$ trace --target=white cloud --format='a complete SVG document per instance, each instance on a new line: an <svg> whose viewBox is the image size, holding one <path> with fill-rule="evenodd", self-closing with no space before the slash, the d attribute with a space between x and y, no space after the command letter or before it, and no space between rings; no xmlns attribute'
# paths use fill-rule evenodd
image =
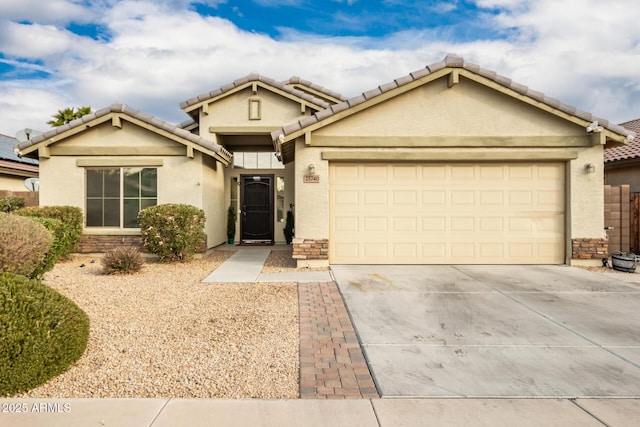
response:
<svg viewBox="0 0 640 427"><path fill-rule="evenodd" d="M511 35L508 39L455 42L452 36L439 30L403 31L379 40L378 48L362 48L375 45L376 39L320 37L283 29L283 37L279 42L266 36L240 30L228 21L214 17L203 17L188 9L189 0L124 0L100 11L100 24L110 33L107 41L78 36L46 20L32 26L7 22L0 26L0 50L5 56L4 63L50 74L49 80L21 80L0 82L0 133L12 133L24 127L42 128L56 110L68 106L91 105L95 110L119 101L166 120L180 122L188 117L177 106L181 101L219 87L254 71L282 81L295 74L348 96L352 96L440 60L449 52L454 52L483 67L494 70L534 89L600 116L620 122L640 117L640 29L634 22L640 8L634 0L620 0L602 5L594 0L541 0L534 2L511 0L477 0L478 5L501 8L488 24ZM78 7L79 3L56 1ZM220 3L213 0L205 3L212 5ZM23 62L10 57L28 59Z"/></svg>
<svg viewBox="0 0 640 427"><path fill-rule="evenodd" d="M80 0L27 0L13 1L5 0L0 3L0 16L8 20L19 21L38 22L43 24L75 22L88 22L96 17L95 11L89 8L84 6Z"/></svg>

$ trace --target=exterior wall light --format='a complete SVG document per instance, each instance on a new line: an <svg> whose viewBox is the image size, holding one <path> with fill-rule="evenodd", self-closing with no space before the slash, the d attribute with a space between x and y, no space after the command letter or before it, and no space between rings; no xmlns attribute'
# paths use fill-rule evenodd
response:
<svg viewBox="0 0 640 427"><path fill-rule="evenodd" d="M315 165L312 163L308 165L308 170L309 174L315 174Z"/></svg>
<svg viewBox="0 0 640 427"><path fill-rule="evenodd" d="M595 165L590 163L586 163L588 164L585 164L585 171L588 175L589 174L595 173Z"/></svg>

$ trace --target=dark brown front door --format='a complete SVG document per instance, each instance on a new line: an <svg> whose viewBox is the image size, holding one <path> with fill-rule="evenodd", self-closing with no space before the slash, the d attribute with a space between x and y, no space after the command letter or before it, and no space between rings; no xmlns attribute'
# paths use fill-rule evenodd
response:
<svg viewBox="0 0 640 427"><path fill-rule="evenodd" d="M273 242L274 238L273 225L274 220L273 191L273 175L241 175L241 238L242 242Z"/></svg>

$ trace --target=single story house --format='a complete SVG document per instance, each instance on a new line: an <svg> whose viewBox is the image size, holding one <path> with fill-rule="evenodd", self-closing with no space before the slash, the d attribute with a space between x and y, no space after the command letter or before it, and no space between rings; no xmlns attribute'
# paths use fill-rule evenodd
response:
<svg viewBox="0 0 640 427"><path fill-rule="evenodd" d="M284 242L283 228L287 210L295 211L293 254L299 266L354 263L375 264L547 264L598 263L608 250L603 224L603 147L630 143L635 133L557 101L453 54L443 60L349 99L298 77L281 82L254 74L180 104L190 120L175 126L121 104L107 107L16 146L19 154L40 159L41 205L77 205L85 211L85 237L82 250L91 251L100 242L114 245L140 238L135 218L139 209L158 203L188 203L204 209L206 217L207 246L212 247L226 242L226 212L229 204L239 207L237 240L246 244Z"/></svg>
<svg viewBox="0 0 640 427"><path fill-rule="evenodd" d="M17 192L22 192L27 191L25 184L25 180L29 178L34 178L38 177L38 161L34 159L20 157L14 153L14 146L19 142L15 138L0 134L0 191Z"/></svg>
<svg viewBox="0 0 640 427"><path fill-rule="evenodd" d="M606 148L604 153L605 183L613 186L626 185L630 185L630 192L635 193L640 192L640 138L626 145L612 147ZM635 132L640 132L640 118L620 124L625 128Z"/></svg>

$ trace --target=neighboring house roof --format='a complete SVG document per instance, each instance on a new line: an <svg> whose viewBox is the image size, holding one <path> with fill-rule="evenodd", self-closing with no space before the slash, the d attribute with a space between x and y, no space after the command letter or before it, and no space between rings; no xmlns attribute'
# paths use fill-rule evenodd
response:
<svg viewBox="0 0 640 427"><path fill-rule="evenodd" d="M604 154L604 162L606 163L629 159L640 158L640 137L627 145L609 148L605 149ZM640 134L640 119L637 119L620 124L620 126Z"/></svg>
<svg viewBox="0 0 640 427"><path fill-rule="evenodd" d="M1 134L0 135L0 160L10 161L20 163L32 165L38 165L38 161L34 159L24 158L19 157L14 151L14 147L18 144L18 140L15 138Z"/></svg>
<svg viewBox="0 0 640 427"><path fill-rule="evenodd" d="M534 105L542 104L549 107L559 115L585 126L596 121L605 130L611 131L606 135L620 142L630 142L636 134L619 125L613 124L607 120L577 109L529 88L495 72L467 62L461 57L454 54L448 54L442 61L429 65L422 69L366 92L299 120L271 133L273 141L281 143L288 141L302 135L305 131L314 129L356 113L365 107L386 100L395 91L400 91L405 87L413 87L412 84L441 70L448 68L459 73L463 73L468 77L479 76L510 90L508 93ZM455 79L459 78L457 73Z"/></svg>
<svg viewBox="0 0 640 427"><path fill-rule="evenodd" d="M331 104L325 100L314 96L301 90L296 89L291 86L281 83L273 79L254 73L235 81L220 88L187 100L180 103L180 107L188 113L193 114L204 105L230 95L253 85L257 85L285 96L307 105L311 107L315 110L320 110L328 108Z"/></svg>
<svg viewBox="0 0 640 427"><path fill-rule="evenodd" d="M46 147L51 144L108 120L112 120L117 124L121 118L141 124L145 124L148 129L171 138L217 159L226 165L230 160L232 156L225 148L190 132L177 125L172 124L136 110L124 104L115 104L91 113L62 126L53 129L17 145L20 157L36 152L41 147Z"/></svg>
<svg viewBox="0 0 640 427"><path fill-rule="evenodd" d="M33 159L22 158L15 154L14 149L15 145L19 143L15 138L0 134L0 173L10 175L14 175L26 177L33 177L38 175L38 161Z"/></svg>
<svg viewBox="0 0 640 427"><path fill-rule="evenodd" d="M285 85L291 86L296 89L300 90L309 94L326 100L333 104L348 100L348 98L338 93L304 79L297 76L294 76L282 82Z"/></svg>

